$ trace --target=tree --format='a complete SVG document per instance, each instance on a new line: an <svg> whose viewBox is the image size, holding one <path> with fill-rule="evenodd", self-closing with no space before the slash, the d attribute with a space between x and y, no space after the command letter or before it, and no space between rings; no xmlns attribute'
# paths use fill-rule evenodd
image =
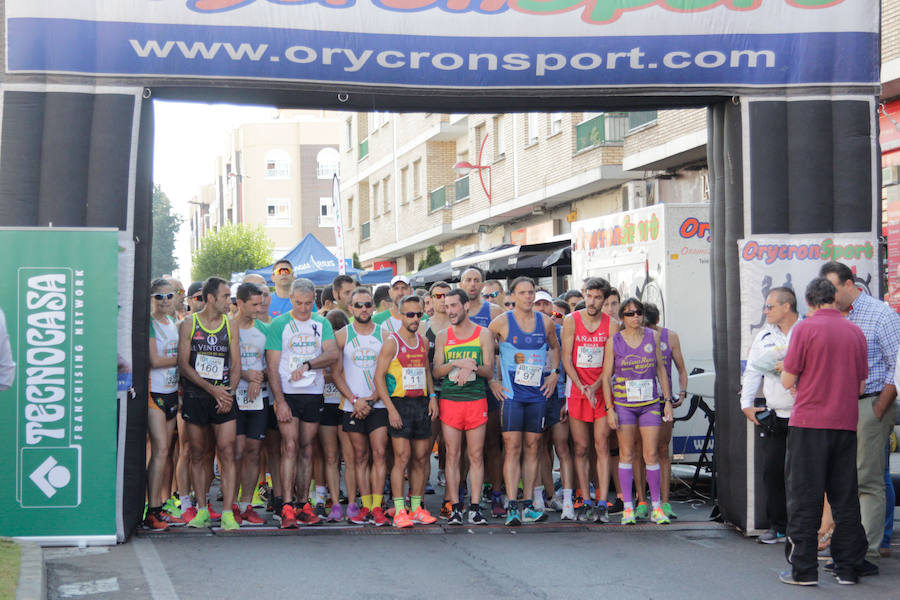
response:
<svg viewBox="0 0 900 600"><path fill-rule="evenodd" d="M202 239L200 248L193 253L192 280L202 281L213 275L229 280L233 272L240 272L261 267L269 263L274 244L267 238L262 226L249 227L242 224L230 224L214 232L209 233Z"/></svg>
<svg viewBox="0 0 900 600"><path fill-rule="evenodd" d="M441 256L439 251L434 245L430 245L426 251L426 256L419 262L418 270L421 271L428 267L436 265L441 263Z"/></svg>
<svg viewBox="0 0 900 600"><path fill-rule="evenodd" d="M355 251L352 255L352 264L354 268L359 269L361 270L362 268L361 262L357 253Z"/></svg>
<svg viewBox="0 0 900 600"><path fill-rule="evenodd" d="M175 237L183 221L182 216L173 213L170 199L162 190L159 184L153 185L152 201L153 239L151 255L151 273L153 277L158 277L164 274L171 274L178 268L178 262L174 255Z"/></svg>

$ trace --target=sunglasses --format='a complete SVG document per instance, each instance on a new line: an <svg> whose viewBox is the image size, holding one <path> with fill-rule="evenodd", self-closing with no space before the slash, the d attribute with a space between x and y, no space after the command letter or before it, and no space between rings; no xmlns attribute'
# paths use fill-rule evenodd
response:
<svg viewBox="0 0 900 600"><path fill-rule="evenodd" d="M515 302L504 302L504 306L509 307L513 307L515 306Z"/></svg>
<svg viewBox="0 0 900 600"><path fill-rule="evenodd" d="M495 298L499 295L499 291L494 291L496 292L488 293L483 293L481 294L483 298L490 299Z"/></svg>
<svg viewBox="0 0 900 600"><path fill-rule="evenodd" d="M621 314L625 317L642 316L643 316L643 311L639 310L634 310L632 311L626 311Z"/></svg>
<svg viewBox="0 0 900 600"><path fill-rule="evenodd" d="M195 301L203 302L205 301L201 293L191 297Z"/></svg>
<svg viewBox="0 0 900 600"><path fill-rule="evenodd" d="M173 293L170 293L166 294L151 294L151 298L152 298L158 301L167 300L172 299L173 298L175 294Z"/></svg>
<svg viewBox="0 0 900 600"><path fill-rule="evenodd" d="M431 294L431 296L435 299L442 299L446 297L448 293L440 293L436 292Z"/></svg>
<svg viewBox="0 0 900 600"><path fill-rule="evenodd" d="M284 267L276 269L275 274L278 275L288 275L292 274L292 269Z"/></svg>
<svg viewBox="0 0 900 600"><path fill-rule="evenodd" d="M424 313L422 312L407 312L403 313L400 314L402 314L408 318L412 319L413 318L420 318L422 317Z"/></svg>
<svg viewBox="0 0 900 600"><path fill-rule="evenodd" d="M179 295L183 295L185 294L185 290L183 289L178 289L174 290L174 293Z"/></svg>
<svg viewBox="0 0 900 600"><path fill-rule="evenodd" d="M778 304L765 304L764 307L765 310L771 310L780 305Z"/></svg>
<svg viewBox="0 0 900 600"><path fill-rule="evenodd" d="M552 310L551 315L554 318L561 319L565 316L564 314L560 312L553 311Z"/></svg>
<svg viewBox="0 0 900 600"><path fill-rule="evenodd" d="M352 305L358 309L368 308L372 308L375 304L372 302L356 302Z"/></svg>

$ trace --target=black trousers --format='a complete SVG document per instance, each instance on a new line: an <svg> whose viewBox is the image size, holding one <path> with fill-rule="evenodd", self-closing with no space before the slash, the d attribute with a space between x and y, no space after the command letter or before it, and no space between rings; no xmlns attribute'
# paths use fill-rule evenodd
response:
<svg viewBox="0 0 900 600"><path fill-rule="evenodd" d="M867 546L866 536L861 522L857 483L856 454L857 443L855 431L812 429L789 427L785 473L788 517L786 557L792 568L794 578L799 581L817 581L817 531L821 520L825 493L831 505L835 526L831 544L831 552L837 574L853 576L864 560Z"/></svg>
<svg viewBox="0 0 900 600"><path fill-rule="evenodd" d="M767 432L762 428L758 428L760 437L760 448L763 464L762 478L765 487L766 515L769 521L769 527L782 534L786 534L787 524L787 515L785 477L785 465L787 449L788 428L789 418L776 418L775 429L772 433Z"/></svg>

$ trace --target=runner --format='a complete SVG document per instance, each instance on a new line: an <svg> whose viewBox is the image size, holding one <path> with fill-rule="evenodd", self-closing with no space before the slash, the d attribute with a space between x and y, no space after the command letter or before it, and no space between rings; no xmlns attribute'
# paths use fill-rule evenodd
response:
<svg viewBox="0 0 900 600"><path fill-rule="evenodd" d="M355 288L355 282L351 276L345 274L338 275L333 279L332 284L333 294L334 300L337 306L348 315L352 314L350 307L350 297Z"/></svg>
<svg viewBox="0 0 900 600"><path fill-rule="evenodd" d="M331 325L325 318L311 313L315 297L315 287L312 281L301 277L291 284L290 297L294 308L274 320L269 326L266 348L269 384L275 401L275 409L282 439L281 458L282 489L284 496L284 503L281 509L281 528L296 528L299 523L310 525L321 522L307 501L311 476L313 441L317 434L324 403L324 368L336 362L338 354Z"/></svg>
<svg viewBox="0 0 900 600"><path fill-rule="evenodd" d="M247 274L243 279L242 283L255 283L259 288L262 296L260 309L256 318L266 324L271 321L271 316L269 312L271 301L271 295L267 284L265 278L257 274Z"/></svg>
<svg viewBox="0 0 900 600"><path fill-rule="evenodd" d="M149 348L150 376L150 395L148 405L148 430L151 446L151 454L147 470L148 486L148 508L144 523L145 527L155 530L164 530L174 524L182 525L180 510L173 506L174 514L163 509L163 505L169 496L168 489L172 471L168 467L170 462L178 407L178 371L177 366L178 332L176 321L172 315L175 294L168 279L155 279L151 284L150 292L151 302L151 322ZM167 479L165 471L170 471Z"/></svg>
<svg viewBox="0 0 900 600"><path fill-rule="evenodd" d="M447 329L450 325L445 306L445 299L451 288L449 284L443 281L439 281L432 284L430 291L434 313L432 318L428 320L425 331L425 336L429 343L429 364L434 364L436 336ZM439 419L432 422L432 430L431 447L433 448L436 440L438 449L438 466L437 481L438 485L444 487L444 495L440 512L440 518L448 519L452 510L452 503L446 480L445 470L446 450L441 432L441 423ZM440 381L435 381L435 392L440 395ZM428 461L428 468L426 472L426 483L430 478L430 461ZM466 468L461 468L461 472L466 472Z"/></svg>
<svg viewBox="0 0 900 600"><path fill-rule="evenodd" d="M402 328L402 324L400 316L400 304L404 298L411 294L410 280L405 275L398 275L392 278L389 289L389 294L392 302L389 309L375 314L372 318L373 322L382 327L382 336L385 340L392 333L398 332Z"/></svg>
<svg viewBox="0 0 900 600"><path fill-rule="evenodd" d="M379 396L387 408L394 456L394 463L391 473L391 486L395 506L394 527L405 528L412 527L414 523L430 524L437 521L425 508L422 502L425 486L426 465L430 451L431 423L438 417L438 406L433 388L427 353L427 342L418 330L423 313L423 302L418 295L409 295L398 303L402 322L400 330L385 338L376 366L375 383ZM404 472L409 464L411 513L407 511L404 499Z"/></svg>
<svg viewBox="0 0 900 600"><path fill-rule="evenodd" d="M273 266L272 279L275 285L275 293L272 295L269 310L270 316L274 318L286 313L292 309L291 294L292 284L294 280L293 269L292 263L285 259L277 261Z"/></svg>
<svg viewBox="0 0 900 600"><path fill-rule="evenodd" d="M387 472L386 453L388 438L388 419L387 410L378 395L375 386L375 371L378 356L382 346L381 330L372 320L374 305L371 292L366 288L360 287L351 292L350 303L354 320L350 325L336 332L335 339L342 358L332 369L332 376L335 384L342 395L342 429L348 434L353 448L356 479L363 507L356 515L351 515L348 506L348 521L357 524L373 523L376 527L390 523L382 508L383 494Z"/></svg>
<svg viewBox="0 0 900 600"><path fill-rule="evenodd" d="M547 400L554 392L559 374L559 347L552 322L534 310L535 284L530 277L518 277L511 283L510 290L515 299L516 308L491 321L490 330L500 339L500 354L502 381L491 379L491 389L501 402L501 424L505 449L504 472L507 492L509 497L506 524L512 526L546 519L546 514L533 507L533 490L536 477L537 460ZM516 497L520 476L524 480L523 511L520 511ZM524 441L524 464L519 463L523 455L523 437Z"/></svg>
<svg viewBox="0 0 900 600"><path fill-rule="evenodd" d="M194 313L199 312L203 308L205 301L202 296L202 290L203 282L192 282L187 291L186 301L188 309L188 313Z"/></svg>
<svg viewBox="0 0 900 600"><path fill-rule="evenodd" d="M210 429L215 436L215 449L220 468L224 507L221 517L222 529L235 529L240 527L231 508L234 503L237 479L234 455L236 432L236 408L233 394L240 380L239 337L233 333L225 315L230 305L230 287L224 279L212 277L205 281L201 292L205 300L205 308L182 321L179 327L178 365L183 389L183 402L182 415L190 442L190 465L198 511L188 524L192 527L207 527L210 521L210 513L206 496L212 479L212 473L208 466L210 450L206 442Z"/></svg>
<svg viewBox="0 0 900 600"><path fill-rule="evenodd" d="M471 501L467 515L470 525L484 525L488 523L480 512L481 493L484 476L483 451L487 419L487 401L485 397L485 381L493 377L493 338L489 330L472 322L467 315L469 301L467 293L457 288L446 296L445 307L452 326L437 335L433 373L434 380L441 380L440 403L439 407L442 424L442 432L447 454L445 472L453 510L447 522L452 525L462 525L465 500L458 495L461 482L460 459L462 439L465 435L469 465L468 471L471 485Z"/></svg>
<svg viewBox="0 0 900 600"><path fill-rule="evenodd" d="M501 308L501 313L503 308L502 306L505 295L502 284L497 280L491 279L484 282L481 292L482 297L485 302L489 302Z"/></svg>
<svg viewBox="0 0 900 600"><path fill-rule="evenodd" d="M575 312L565 318L562 332L562 363L571 383L566 401L575 453L575 468L579 489L589 491L589 459L592 433L596 459L596 467L598 476L597 505L595 510L590 498L576 498L575 502L581 505L578 516L579 520L598 522L608 522L608 511L607 500L610 475L608 442L610 430L606 416L606 409L599 392L602 382L604 351L609 337L618 331L617 323L601 310L611 288L606 280L599 278L589 278L584 283L584 295L585 308ZM571 490L564 490L564 518L570 518L571 512ZM569 498L567 505L566 494Z"/></svg>
<svg viewBox="0 0 900 600"><path fill-rule="evenodd" d="M186 293L184 287L180 281L172 277L164 277L169 283L174 294L174 301L172 307L172 315L178 320L183 319L187 313L185 303Z"/></svg>
<svg viewBox="0 0 900 600"><path fill-rule="evenodd" d="M609 514L621 514L624 509L623 496L619 476L619 454L618 439L615 431L611 429L608 441L610 452L609 468L616 492L616 498L614 503L609 510ZM620 327L622 327L618 320L618 314L620 303L620 295L617 289L612 287L603 304L602 312L609 315L610 319Z"/></svg>
<svg viewBox="0 0 900 600"><path fill-rule="evenodd" d="M621 304L618 314L625 328L610 336L605 346L602 373L603 394L610 427L617 431L620 451L619 473L624 499L623 524L635 524L635 516L631 492L633 479L632 459L638 427L644 441L643 451L652 502L651 520L658 524L669 524L669 519L662 510L660 500L660 469L658 461L658 440L661 423L672 419L672 406L669 383L660 349L659 333L644 327L644 305L634 297ZM663 410L658 406L663 402Z"/></svg>
<svg viewBox="0 0 900 600"><path fill-rule="evenodd" d="M569 441L570 437L569 421L566 409L566 391L568 384L564 371L562 371L553 394L547 402L544 426L545 430L542 443L539 466L539 480L544 485L536 485L534 490L535 506L539 507L538 501L544 499L544 489L552 496L549 508L556 511L562 511L564 507L565 488L571 490L574 479L572 454ZM569 305L561 300L554 300L548 311L548 315L553 323L558 341L561 347L562 324L570 309ZM557 492L553 493L555 483L553 478L554 450L559 463L561 489ZM568 511L564 520L571 520L574 515L573 511Z"/></svg>

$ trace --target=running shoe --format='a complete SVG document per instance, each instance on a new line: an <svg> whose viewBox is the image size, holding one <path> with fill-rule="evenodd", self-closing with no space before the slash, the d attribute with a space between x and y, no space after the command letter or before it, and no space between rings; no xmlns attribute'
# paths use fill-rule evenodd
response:
<svg viewBox="0 0 900 600"><path fill-rule="evenodd" d="M624 508L622 513L621 522L622 525L634 525L636 522L635 512L634 509L628 508Z"/></svg>
<svg viewBox="0 0 900 600"><path fill-rule="evenodd" d="M331 510L327 516L327 521L333 523L341 521L343 518L343 514L340 503L332 504Z"/></svg>
<svg viewBox="0 0 900 600"><path fill-rule="evenodd" d="M318 525L321 521L320 517L316 514L310 504L306 503L297 513L297 518L298 524L307 525Z"/></svg>
<svg viewBox="0 0 900 600"><path fill-rule="evenodd" d="M666 516L673 520L678 518L677 514L673 511L670 503L662 503L661 507Z"/></svg>
<svg viewBox="0 0 900 600"><path fill-rule="evenodd" d="M289 503L284 503L281 510L280 519L281 523L279 528L285 529L298 528L298 523L293 506Z"/></svg>
<svg viewBox="0 0 900 600"><path fill-rule="evenodd" d="M437 480L438 486L442 487L446 487L446 478L445 473L443 469L439 469L437 475Z"/></svg>
<svg viewBox="0 0 900 600"><path fill-rule="evenodd" d="M354 502L348 503L346 514L348 521L350 521L360 513L360 507ZM363 509L366 510L368 513L368 509Z"/></svg>
<svg viewBox="0 0 900 600"><path fill-rule="evenodd" d="M220 520L221 518L221 513L216 512L213 508L212 506L208 505L207 508L208 508L209 518L212 520Z"/></svg>
<svg viewBox="0 0 900 600"><path fill-rule="evenodd" d="M182 516L181 518L184 523L187 524L196 516L198 511L196 507L194 505L182 512Z"/></svg>
<svg viewBox="0 0 900 600"><path fill-rule="evenodd" d="M573 504L573 506L576 511L584 506L584 501L582 496L580 490L576 490L575 497Z"/></svg>
<svg viewBox="0 0 900 600"><path fill-rule="evenodd" d="M251 500L250 505L254 508L263 508L266 504L266 490L264 482L260 482L254 490Z"/></svg>
<svg viewBox="0 0 900 600"><path fill-rule="evenodd" d="M519 510L516 508L509 508L506 512L506 517L505 526L517 526L521 525L522 521L522 517Z"/></svg>
<svg viewBox="0 0 900 600"><path fill-rule="evenodd" d="M221 522L221 528L225 530L234 530L239 529L241 525L237 519L238 517L231 511L224 511L222 515Z"/></svg>
<svg viewBox="0 0 900 600"><path fill-rule="evenodd" d="M243 524L252 525L256 526L265 524L265 520L255 511L252 505L248 505L244 511L240 514Z"/></svg>
<svg viewBox="0 0 900 600"><path fill-rule="evenodd" d="M568 505L562 505L561 515L560 519L563 521L575 521L576 517L573 506L570 502Z"/></svg>
<svg viewBox="0 0 900 600"><path fill-rule="evenodd" d="M235 519L239 526L242 524L241 512L239 507L236 503L232 505L232 512Z"/></svg>
<svg viewBox="0 0 900 600"><path fill-rule="evenodd" d="M543 521L547 519L547 514L541 510L533 506L529 506L525 509L522 520L525 523L534 523Z"/></svg>
<svg viewBox="0 0 900 600"><path fill-rule="evenodd" d="M473 504L468 511L468 520L469 524L476 525L486 525L489 523L482 514L479 506Z"/></svg>
<svg viewBox="0 0 900 600"><path fill-rule="evenodd" d="M156 511L148 510L143 522L143 527L149 530L156 531L166 531L171 525L156 515L155 512Z"/></svg>
<svg viewBox="0 0 900 600"><path fill-rule="evenodd" d="M210 512L208 508L201 508L203 509L198 509L196 514L188 524L189 527L200 528L209 527L211 519L210 516Z"/></svg>
<svg viewBox="0 0 900 600"><path fill-rule="evenodd" d="M563 509L562 495L557 492L552 498L547 506L547 511L557 512L561 512Z"/></svg>
<svg viewBox="0 0 900 600"><path fill-rule="evenodd" d="M609 523L608 509L607 505L604 503L600 504L595 508L593 522L596 523Z"/></svg>
<svg viewBox="0 0 900 600"><path fill-rule="evenodd" d="M167 523L173 527L178 527L183 526L187 523L179 516L175 516L169 513L164 509L156 513L157 518Z"/></svg>
<svg viewBox="0 0 900 600"><path fill-rule="evenodd" d="M173 496L168 498L163 506L163 511L167 513L173 517L179 518L182 516L182 512L179 507L180 501Z"/></svg>
<svg viewBox="0 0 900 600"><path fill-rule="evenodd" d="M413 527L413 521L410 517L408 511L404 509L396 513L393 520L393 527L402 528L409 528Z"/></svg>
<svg viewBox="0 0 900 600"><path fill-rule="evenodd" d="M784 583L793 585L808 586L816 586L818 583L816 579L808 580L799 580L795 579L791 570L787 570L780 573L779 580Z"/></svg>
<svg viewBox="0 0 900 600"><path fill-rule="evenodd" d="M454 508L451 513L448 519L448 525L462 525L464 520L462 512L458 509Z"/></svg>
<svg viewBox="0 0 900 600"><path fill-rule="evenodd" d="M758 537L757 540L760 543L767 544L771 544L782 543L786 541L786 537L784 533L781 533L774 529L769 529Z"/></svg>
<svg viewBox="0 0 900 600"><path fill-rule="evenodd" d="M433 516L426 510L424 506L420 506L419 508L410 515L410 517L414 523L421 524L432 524L436 522L437 518Z"/></svg>
<svg viewBox="0 0 900 600"><path fill-rule="evenodd" d="M364 525L368 523L371 516L370 510L364 507L360 510L357 510L356 514L351 516L348 509L347 521L351 523L359 525Z"/></svg>
<svg viewBox="0 0 900 600"><path fill-rule="evenodd" d="M614 502L610 505L608 510L608 514L613 515L621 514L624 509L624 503L621 498L617 497Z"/></svg>
<svg viewBox="0 0 900 600"><path fill-rule="evenodd" d="M651 519L655 524L661 525L670 524L670 521L661 508L653 508L651 515Z"/></svg>
<svg viewBox="0 0 900 600"><path fill-rule="evenodd" d="M650 510L649 505L645 502L639 502L635 510L635 517L639 519L647 519L650 514Z"/></svg>
<svg viewBox="0 0 900 600"><path fill-rule="evenodd" d="M440 511L439 516L443 520L448 520L452 512L452 501L448 500L443 503Z"/></svg>
<svg viewBox="0 0 900 600"><path fill-rule="evenodd" d="M578 520L585 522L595 522L596 514L596 509L591 502L591 504L585 503L579 515L578 513Z"/></svg>
<svg viewBox="0 0 900 600"><path fill-rule="evenodd" d="M491 499L491 516L494 518L504 518L506 515L506 511L502 497L502 494L499 492L493 492Z"/></svg>
<svg viewBox="0 0 900 600"><path fill-rule="evenodd" d="M377 528L386 525L390 522L383 510L379 505L373 508L371 515L371 520Z"/></svg>

